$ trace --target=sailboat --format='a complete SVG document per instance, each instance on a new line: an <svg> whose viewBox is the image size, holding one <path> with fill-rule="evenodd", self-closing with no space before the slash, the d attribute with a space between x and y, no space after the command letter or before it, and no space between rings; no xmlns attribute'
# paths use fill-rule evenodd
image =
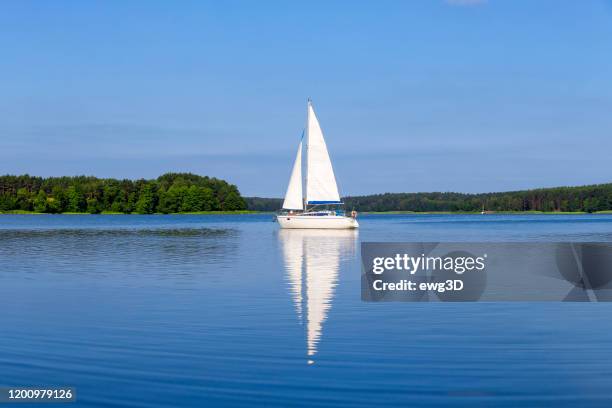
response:
<svg viewBox="0 0 612 408"><path fill-rule="evenodd" d="M350 216L346 216L341 202L333 169L323 134L310 99L307 108L307 124L299 145L282 208L277 215L276 218L281 228L314 229L350 229L359 227L354 210ZM302 173L302 151L305 140L306 159L304 177Z"/></svg>

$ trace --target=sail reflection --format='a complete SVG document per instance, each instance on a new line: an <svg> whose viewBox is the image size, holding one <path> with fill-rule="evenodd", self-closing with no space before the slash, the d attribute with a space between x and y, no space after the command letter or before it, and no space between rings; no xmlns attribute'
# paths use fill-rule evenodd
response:
<svg viewBox="0 0 612 408"><path fill-rule="evenodd" d="M306 350L309 364L313 363L322 334L323 324L327 318L332 304L335 290L337 284L341 260L353 256L358 235L356 230L332 230L280 229L279 234L290 293L295 307L298 318L301 324L305 323Z"/></svg>

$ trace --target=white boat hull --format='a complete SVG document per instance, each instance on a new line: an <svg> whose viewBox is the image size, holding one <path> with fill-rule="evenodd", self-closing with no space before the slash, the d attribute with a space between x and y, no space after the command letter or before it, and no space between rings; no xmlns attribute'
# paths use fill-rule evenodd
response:
<svg viewBox="0 0 612 408"><path fill-rule="evenodd" d="M277 215L276 218L281 228L296 229L354 229L360 227L356 219L351 217L330 215L318 216L292 215Z"/></svg>

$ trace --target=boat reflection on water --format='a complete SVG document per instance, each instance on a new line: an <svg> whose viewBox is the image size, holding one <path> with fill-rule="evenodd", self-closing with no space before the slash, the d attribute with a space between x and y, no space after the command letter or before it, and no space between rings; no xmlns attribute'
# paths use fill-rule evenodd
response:
<svg viewBox="0 0 612 408"><path fill-rule="evenodd" d="M300 323L305 325L306 346L309 365L313 363L322 334L323 325L330 311L338 278L341 260L354 256L358 235L357 230L280 229L278 233L283 254L290 294L293 300Z"/></svg>

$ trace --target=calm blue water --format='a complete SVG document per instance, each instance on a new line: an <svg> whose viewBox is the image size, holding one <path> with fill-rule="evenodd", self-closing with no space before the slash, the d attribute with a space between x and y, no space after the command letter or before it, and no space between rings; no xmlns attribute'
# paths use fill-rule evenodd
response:
<svg viewBox="0 0 612 408"><path fill-rule="evenodd" d="M60 385L77 387L78 402L69 406L108 407L275 406L519 406L610 406L612 402L612 304L526 303L474 303L470 304L362 303L360 297L359 241L612 241L612 216L530 216L476 215L362 216L359 232L280 231L269 215L215 216L11 216L0 216L0 385Z"/></svg>

